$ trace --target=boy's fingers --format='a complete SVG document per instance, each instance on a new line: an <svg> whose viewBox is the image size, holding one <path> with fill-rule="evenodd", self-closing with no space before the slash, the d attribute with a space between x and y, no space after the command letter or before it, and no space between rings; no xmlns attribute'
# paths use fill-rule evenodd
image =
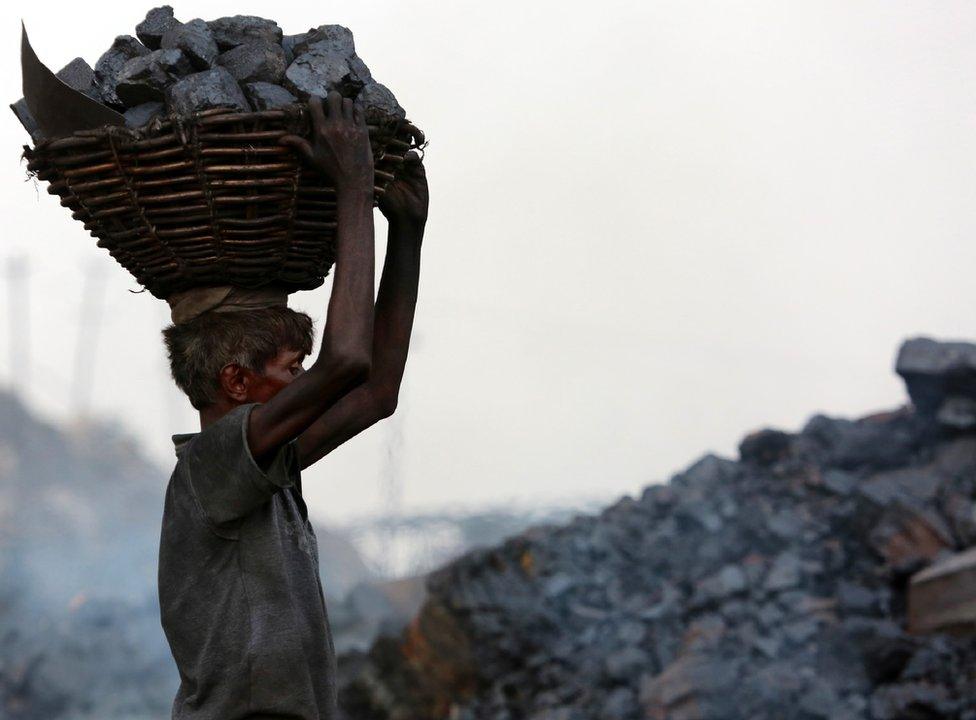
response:
<svg viewBox="0 0 976 720"><path fill-rule="evenodd" d="M365 124L365 115L361 106L354 103L353 108L353 119L356 124L361 126Z"/></svg>
<svg viewBox="0 0 976 720"><path fill-rule="evenodd" d="M278 139L279 144L285 145L291 147L299 154L307 159L311 159L313 154L311 146L304 138L296 135L285 135Z"/></svg>
<svg viewBox="0 0 976 720"><path fill-rule="evenodd" d="M336 91L330 91L326 99L326 111L328 116L335 118L341 117L342 113L342 103L343 99L340 93Z"/></svg>
<svg viewBox="0 0 976 720"><path fill-rule="evenodd" d="M353 118L353 101L348 98L342 98L342 115L345 119L352 120Z"/></svg>
<svg viewBox="0 0 976 720"><path fill-rule="evenodd" d="M323 107L323 100L320 96L314 95L310 95L308 102L308 106L310 114L314 124L318 125L324 122L325 118L325 113Z"/></svg>
<svg viewBox="0 0 976 720"><path fill-rule="evenodd" d="M425 141L425 136L423 132L418 128L412 124L407 123L404 127L410 134L414 139L417 145L422 145Z"/></svg>

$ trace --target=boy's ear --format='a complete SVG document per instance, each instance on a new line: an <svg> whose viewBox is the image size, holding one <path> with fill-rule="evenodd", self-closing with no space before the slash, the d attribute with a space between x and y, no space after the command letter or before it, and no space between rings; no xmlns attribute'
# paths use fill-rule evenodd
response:
<svg viewBox="0 0 976 720"><path fill-rule="evenodd" d="M239 403L243 403L247 400L251 377L250 371L235 363L230 363L222 368L218 377L219 383L224 394L231 400Z"/></svg>

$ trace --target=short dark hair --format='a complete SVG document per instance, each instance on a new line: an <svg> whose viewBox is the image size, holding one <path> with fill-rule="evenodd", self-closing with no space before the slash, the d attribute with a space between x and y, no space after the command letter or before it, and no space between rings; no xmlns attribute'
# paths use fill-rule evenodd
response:
<svg viewBox="0 0 976 720"><path fill-rule="evenodd" d="M176 325L170 325L163 330L172 376L177 385L188 397L193 407L199 411L217 402L220 387L218 377L222 368L233 362L256 373L263 373L268 362L272 360L283 350L299 351L307 355L311 354L314 335L313 322L307 314L283 306L256 310L225 312L206 312L190 321Z"/></svg>

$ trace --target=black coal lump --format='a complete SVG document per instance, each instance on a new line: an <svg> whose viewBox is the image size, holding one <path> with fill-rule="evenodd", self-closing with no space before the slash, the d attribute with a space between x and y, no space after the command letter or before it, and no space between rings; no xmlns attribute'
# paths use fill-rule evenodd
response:
<svg viewBox="0 0 976 720"><path fill-rule="evenodd" d="M136 35L149 49L156 50L161 48L161 41L164 34L173 27L179 25L179 21L175 18L172 6L165 5L150 10L143 21L136 28Z"/></svg>
<svg viewBox="0 0 976 720"><path fill-rule="evenodd" d="M290 92L282 86L265 82L254 82L241 85L254 110L266 110L277 109L288 105L297 103L298 99Z"/></svg>
<svg viewBox="0 0 976 720"><path fill-rule="evenodd" d="M223 51L231 49L246 42L258 40L280 44L283 36L282 30L275 21L253 16L236 15L217 19L207 22L218 46Z"/></svg>
<svg viewBox="0 0 976 720"><path fill-rule="evenodd" d="M56 73L57 77L67 85L99 101L103 100L101 90L95 82L95 74L91 67L81 58L76 58ZM14 113L31 136L35 144L44 139L43 134L28 107L25 100L22 98L10 106Z"/></svg>
<svg viewBox="0 0 976 720"><path fill-rule="evenodd" d="M349 59L340 54L312 50L299 56L286 70L284 86L299 97L306 100L310 94L324 97L331 91L337 91L346 97L354 98L366 82L350 67Z"/></svg>
<svg viewBox="0 0 976 720"><path fill-rule="evenodd" d="M133 59L125 63L117 78L116 93L128 108L151 101L164 100L166 87L193 71L193 67L182 51L174 49L161 49Z"/></svg>
<svg viewBox="0 0 976 720"><path fill-rule="evenodd" d="M216 61L219 51L208 25L201 19L196 19L173 27L166 31L161 40L161 47L168 49L179 49L184 53L196 69L204 70L213 66Z"/></svg>
<svg viewBox="0 0 976 720"><path fill-rule="evenodd" d="M377 124L400 121L405 118L405 112L399 104L391 91L385 86L379 83L371 82L362 89L356 99L356 105L363 109L367 122Z"/></svg>
<svg viewBox="0 0 976 720"><path fill-rule="evenodd" d="M300 33L302 34L284 35L282 38L281 44L285 53L286 61L289 65L293 61L295 56L294 49L295 45L305 40L309 33Z"/></svg>
<svg viewBox="0 0 976 720"><path fill-rule="evenodd" d="M293 48L293 52L296 57L312 50L316 50L326 53L336 53L346 56L351 56L355 54L355 48L353 34L348 28L340 25L324 25L308 32L303 40L298 41Z"/></svg>
<svg viewBox="0 0 976 720"><path fill-rule="evenodd" d="M150 50L137 39L129 35L121 35L116 37L111 47L100 57L95 66L94 74L101 91L103 102L118 109L124 105L116 92L116 84L118 75L125 63L133 58L148 55Z"/></svg>
<svg viewBox="0 0 976 720"><path fill-rule="evenodd" d="M127 110L124 114L125 123L128 127L137 128L144 126L154 118L165 114L165 106L162 102L156 101L153 101L141 104Z"/></svg>
<svg viewBox="0 0 976 720"><path fill-rule="evenodd" d="M187 76L168 88L166 95L167 108L172 113L185 116L205 110L221 107L248 112L251 108L239 85L232 75L224 67L216 66L209 70Z"/></svg>
<svg viewBox="0 0 976 720"><path fill-rule="evenodd" d="M83 58L78 57L74 59L56 73L57 77L67 85L98 101L102 100L101 92L95 81L94 71Z"/></svg>
<svg viewBox="0 0 976 720"><path fill-rule="evenodd" d="M37 124L26 103L25 98L19 100L9 106L30 135L35 145L41 142L44 138L43 134Z"/></svg>
<svg viewBox="0 0 976 720"><path fill-rule="evenodd" d="M263 41L254 41L242 44L220 55L218 59L219 65L224 66L236 80L241 83L256 82L279 83L283 80L286 68L285 52L280 45Z"/></svg>
<svg viewBox="0 0 976 720"><path fill-rule="evenodd" d="M372 81L371 73L366 65L359 56L355 54L347 58L347 64L349 65L351 73L350 77L354 82L364 86Z"/></svg>

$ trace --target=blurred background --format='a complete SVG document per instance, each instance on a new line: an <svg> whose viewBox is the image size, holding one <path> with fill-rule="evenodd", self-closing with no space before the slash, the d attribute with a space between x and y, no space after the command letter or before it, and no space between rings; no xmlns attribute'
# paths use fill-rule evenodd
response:
<svg viewBox="0 0 976 720"><path fill-rule="evenodd" d="M969 81L976 61L976 6L963 2L508 2L369 1L325 6L242 1L173 3L178 19L250 13L275 19L288 34L331 22L352 28L359 53L431 140L425 156L432 196L414 338L397 414L329 455L304 475L305 496L325 543L324 582L335 603L352 602L342 643L364 648L390 613L409 616L423 597L418 583L370 595L377 583L416 577L475 546L490 544L541 521L557 522L663 480L706 451L731 456L744 432L769 425L795 430L816 412L850 415L904 403L904 388L891 369L898 342L917 333L959 339L976 337L976 286L969 280L976 255L976 85ZM155 617L155 555L163 489L174 460L170 435L199 430L198 417L170 380L160 336L169 308L139 288L26 170L19 153L29 138L9 111L0 122L3 238L0 248L0 430L0 538L3 542L3 592L30 608L17 643L55 643L83 624L88 644L76 653L49 652L72 668L105 643L131 642L141 663L158 675L147 704L171 700L175 675ZM39 56L54 69L81 55L92 65L118 34L131 33L150 6L99 1L51 6L9 4L0 9L6 51L0 57L0 87L9 104L20 98L19 23L23 18ZM291 303L323 325L330 284L292 296ZM377 214L377 257L382 260L386 226ZM56 661L42 672L61 677Z"/></svg>

